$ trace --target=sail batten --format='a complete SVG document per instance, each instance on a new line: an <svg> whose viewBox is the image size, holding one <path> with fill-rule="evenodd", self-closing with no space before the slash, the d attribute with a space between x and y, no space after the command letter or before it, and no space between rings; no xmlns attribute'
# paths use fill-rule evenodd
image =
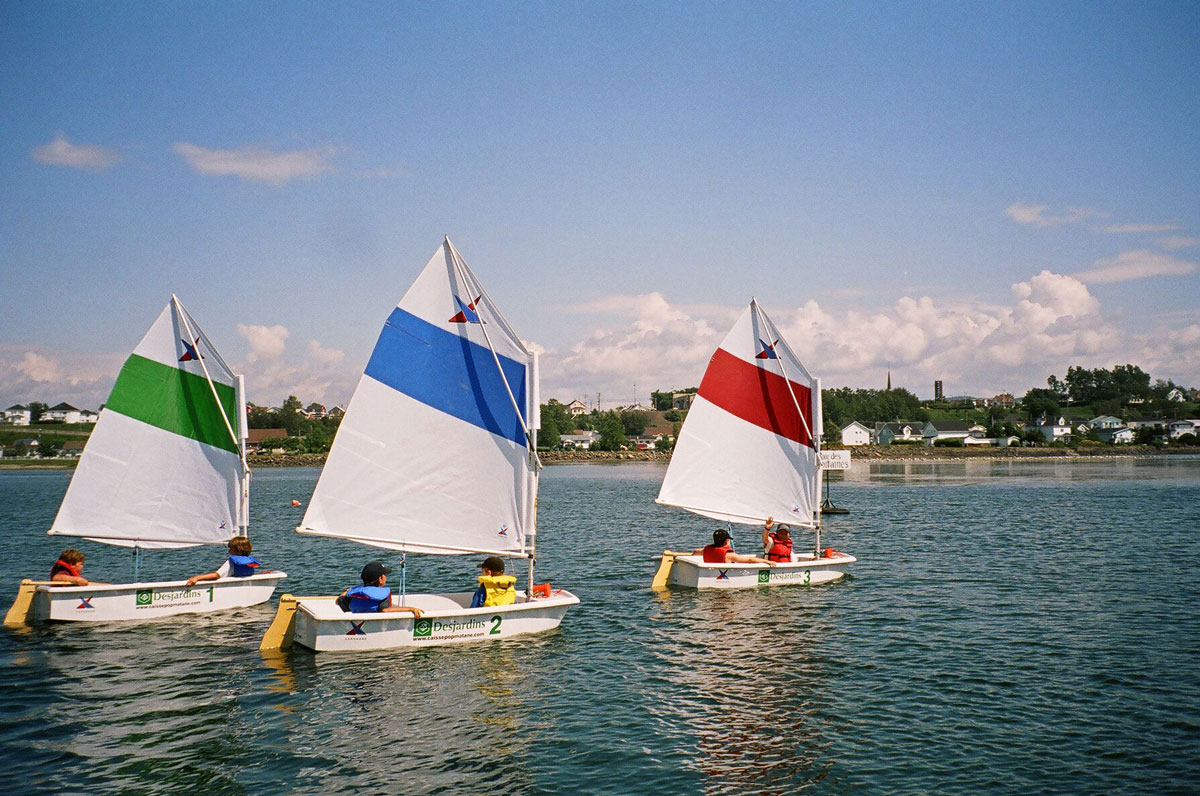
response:
<svg viewBox="0 0 1200 796"><path fill-rule="evenodd" d="M677 441L657 502L678 507L699 515L731 523L760 524L769 516L780 522L804 526L815 526L819 468L818 451L819 387L757 303L752 301L712 356Z"/></svg>
<svg viewBox="0 0 1200 796"><path fill-rule="evenodd" d="M435 554L487 553L524 556L537 480L530 474L528 425L532 356L500 315L474 275L446 239L388 317L345 414L299 532L346 539L383 548Z"/></svg>

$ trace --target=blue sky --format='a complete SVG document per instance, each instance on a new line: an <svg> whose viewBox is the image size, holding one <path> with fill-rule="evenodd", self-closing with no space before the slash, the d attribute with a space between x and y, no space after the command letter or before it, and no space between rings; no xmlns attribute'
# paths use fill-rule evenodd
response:
<svg viewBox="0 0 1200 796"><path fill-rule="evenodd" d="M104 400L122 360L175 291L232 364L245 371L252 401L276 404L289 393L331 404L347 401L384 318L447 233L521 335L543 351L543 395L627 404L653 390L697 384L708 356L752 295L757 296L803 360L829 386L882 386L886 374L923 397L940 377L951 394L1021 393L1074 364L1101 368L1132 361L1160 378L1200 387L1200 6L1193 3L599 3L187 4L10 2L0 6L0 296L0 404L62 400L94 408Z"/></svg>

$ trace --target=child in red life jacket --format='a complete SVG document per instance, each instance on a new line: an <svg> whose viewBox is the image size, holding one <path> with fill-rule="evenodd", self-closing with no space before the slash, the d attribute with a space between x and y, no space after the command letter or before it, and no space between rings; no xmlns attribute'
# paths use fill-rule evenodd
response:
<svg viewBox="0 0 1200 796"><path fill-rule="evenodd" d="M192 586L199 582L204 581L216 580L222 577L247 577L255 573L262 563L251 556L252 544L249 538L244 536L236 536L231 539L228 544L229 557L217 570L187 578L187 585Z"/></svg>
<svg viewBox="0 0 1200 796"><path fill-rule="evenodd" d="M84 553L72 548L67 548L62 552L50 571L50 581L54 583L77 586L98 585L108 585L90 581L82 576L81 572L85 558Z"/></svg>
<svg viewBox="0 0 1200 796"><path fill-rule="evenodd" d="M788 526L783 525L774 526L773 518L768 517L765 523L762 540L766 559L777 562L791 562L793 545Z"/></svg>
<svg viewBox="0 0 1200 796"><path fill-rule="evenodd" d="M773 567L774 563L766 559L753 556L737 554L733 552L730 534L724 529L717 529L713 534L713 544L695 549L691 555L701 555L705 563L753 563L766 564Z"/></svg>

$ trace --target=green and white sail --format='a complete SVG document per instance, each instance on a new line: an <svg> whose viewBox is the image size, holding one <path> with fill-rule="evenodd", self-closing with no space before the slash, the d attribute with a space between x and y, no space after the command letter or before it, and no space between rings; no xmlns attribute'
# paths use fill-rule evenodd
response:
<svg viewBox="0 0 1200 796"><path fill-rule="evenodd" d="M246 526L248 477L244 456L244 404L240 382L174 295L123 366L89 440L49 534L75 536L116 545L162 548L224 543Z"/></svg>

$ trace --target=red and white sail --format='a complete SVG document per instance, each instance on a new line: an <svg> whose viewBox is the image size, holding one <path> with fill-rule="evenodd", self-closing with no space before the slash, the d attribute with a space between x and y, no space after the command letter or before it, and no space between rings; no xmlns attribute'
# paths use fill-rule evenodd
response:
<svg viewBox="0 0 1200 796"><path fill-rule="evenodd" d="M768 517L793 525L814 527L819 500L819 433L821 418L819 382L804 367L760 306L753 300L712 356L676 444L657 502L725 522L760 525Z"/></svg>

